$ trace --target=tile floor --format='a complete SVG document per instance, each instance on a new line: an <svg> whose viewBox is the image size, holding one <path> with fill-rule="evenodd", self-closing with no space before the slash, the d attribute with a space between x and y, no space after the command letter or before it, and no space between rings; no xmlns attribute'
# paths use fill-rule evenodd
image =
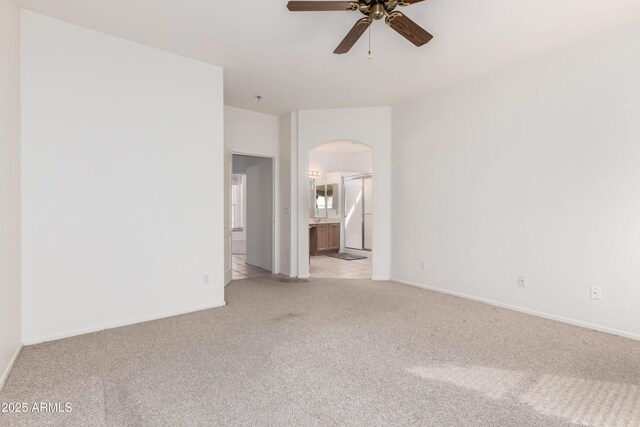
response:
<svg viewBox="0 0 640 427"><path fill-rule="evenodd" d="M323 256L312 256L310 263L310 275L314 278L336 278L359 279L370 279L372 274L371 263L371 258L360 260L348 261L322 255Z"/></svg>
<svg viewBox="0 0 640 427"><path fill-rule="evenodd" d="M233 280L241 280L245 279L271 275L271 272L258 267L253 266L246 263L246 255L238 255L234 254L232 257L232 266Z"/></svg>

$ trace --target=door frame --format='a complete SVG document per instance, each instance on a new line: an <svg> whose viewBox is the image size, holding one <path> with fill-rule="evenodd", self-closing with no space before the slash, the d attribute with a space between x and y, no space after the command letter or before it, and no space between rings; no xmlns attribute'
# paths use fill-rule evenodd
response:
<svg viewBox="0 0 640 427"><path fill-rule="evenodd" d="M272 196L273 200L272 209L272 266L271 273L275 275L280 273L280 256L279 252L280 246L280 227L277 215L278 211L280 197L279 192L279 166L278 157L267 153L249 150L240 150L230 149L232 157L232 174L233 172L233 155L238 155L272 159ZM232 209L230 205L228 209Z"/></svg>
<svg viewBox="0 0 640 427"><path fill-rule="evenodd" d="M233 157L232 152L228 147L224 146L223 151L223 209L224 213L223 242L223 282L225 288L233 279L233 264L232 243L233 239L232 224L232 197L231 193L232 181L232 161Z"/></svg>

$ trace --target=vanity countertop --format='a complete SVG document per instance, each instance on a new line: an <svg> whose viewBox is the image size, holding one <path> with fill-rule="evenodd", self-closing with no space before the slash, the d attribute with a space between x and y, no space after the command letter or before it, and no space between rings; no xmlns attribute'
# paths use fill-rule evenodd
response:
<svg viewBox="0 0 640 427"><path fill-rule="evenodd" d="M321 218L318 222L316 219L310 218L309 221L309 226L313 226L321 224L339 224L341 219L337 218Z"/></svg>

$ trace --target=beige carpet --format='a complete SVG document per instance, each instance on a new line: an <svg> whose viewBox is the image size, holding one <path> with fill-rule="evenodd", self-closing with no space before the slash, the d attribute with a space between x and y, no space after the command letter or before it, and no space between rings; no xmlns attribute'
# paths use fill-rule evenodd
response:
<svg viewBox="0 0 640 427"><path fill-rule="evenodd" d="M563 425L640 426L640 342L599 333L444 295L391 283L322 279L300 282L272 277L236 281L226 288L229 306L24 348L0 398L0 402L71 402L74 410L68 414L0 414L1 425L44 425L110 426L307 425L558 426Z"/></svg>

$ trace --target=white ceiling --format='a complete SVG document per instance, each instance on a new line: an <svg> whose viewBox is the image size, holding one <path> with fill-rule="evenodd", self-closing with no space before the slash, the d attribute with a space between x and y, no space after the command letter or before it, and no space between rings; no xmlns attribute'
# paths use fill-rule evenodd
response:
<svg viewBox="0 0 640 427"><path fill-rule="evenodd" d="M364 152L371 151L371 147L360 143L348 141L335 141L322 144L314 148L312 151L319 152L340 153L347 154L351 154Z"/></svg>
<svg viewBox="0 0 640 427"><path fill-rule="evenodd" d="M436 37L423 48L416 48L380 21L373 24L372 33L374 59L367 60L367 37L363 37L348 54L339 56L331 53L360 16L359 12L289 12L286 8L287 0L91 0L21 0L24 8L133 41L221 66L225 69L225 104L266 113L279 114L298 109L374 106L389 105L437 87L449 85L543 51L633 20L640 18L640 0L429 0L403 9L404 13L432 33ZM265 97L260 103L254 97L257 93Z"/></svg>

